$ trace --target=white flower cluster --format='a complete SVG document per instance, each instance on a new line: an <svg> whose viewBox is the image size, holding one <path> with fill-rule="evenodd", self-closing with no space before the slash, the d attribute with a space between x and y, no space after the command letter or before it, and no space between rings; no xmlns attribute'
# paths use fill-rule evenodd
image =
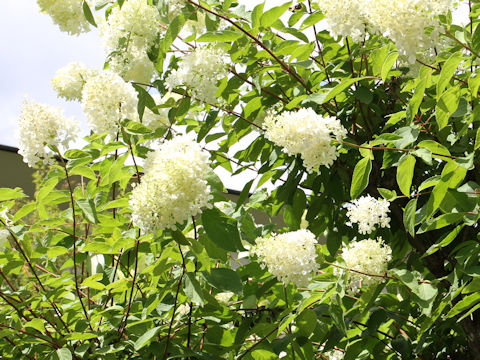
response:
<svg viewBox="0 0 480 360"><path fill-rule="evenodd" d="M52 18L53 22L59 26L61 31L63 31L73 35L79 35L79 34L90 30L89 24L84 15L83 10L83 0L36 0L42 12L47 13Z"/></svg>
<svg viewBox="0 0 480 360"><path fill-rule="evenodd" d="M10 234L8 230L4 229L0 229L0 249L4 247L4 245L7 241Z"/></svg>
<svg viewBox="0 0 480 360"><path fill-rule="evenodd" d="M52 87L56 91L58 96L66 99L67 100L80 100L83 88L87 80L99 73L95 70L87 68L83 63L77 62L73 62L58 70L51 81Z"/></svg>
<svg viewBox="0 0 480 360"><path fill-rule="evenodd" d="M323 117L317 114L311 109L301 109L295 112L285 112L279 115L270 114L265 118L264 127L267 130L265 136L277 145L282 146L289 155L293 155L300 154L307 172L318 172L319 166L323 165L327 167L331 166L338 156L337 147L331 143L334 138L341 143L347 132L345 128L341 125L340 121L332 117Z"/></svg>
<svg viewBox="0 0 480 360"><path fill-rule="evenodd" d="M61 109L47 105L34 103L25 100L22 105L22 110L18 122L19 126L17 136L19 147L19 154L23 155L23 160L32 168L40 159L45 163L51 163L52 159L52 155L46 146L68 147L69 142L75 140L79 131L79 123L73 118L65 118Z"/></svg>
<svg viewBox="0 0 480 360"><path fill-rule="evenodd" d="M335 350L333 350L323 353L323 357L324 355L326 359L331 360L342 360L344 357L344 352L337 350L333 349Z"/></svg>
<svg viewBox="0 0 480 360"><path fill-rule="evenodd" d="M215 299L219 302L222 303L227 304L234 295L234 293L229 291L225 292L222 292L215 295Z"/></svg>
<svg viewBox="0 0 480 360"><path fill-rule="evenodd" d="M216 85L219 80L227 75L226 64L226 55L224 51L218 48L210 47L200 47L188 54L179 62L178 69L172 71L165 81L166 86L170 91L181 85L187 86L192 93L193 97L207 103L217 103L217 98L216 93L218 89Z"/></svg>
<svg viewBox="0 0 480 360"><path fill-rule="evenodd" d="M444 14L453 9L453 0L399 0L395 1L387 0L366 0L365 4L367 12L366 17L373 31L391 39L395 44L401 54L407 57L410 63L414 63L418 51L430 49L434 46L438 39L438 29L439 23L436 18L440 15ZM425 33L427 28L433 28L430 34Z"/></svg>
<svg viewBox="0 0 480 360"><path fill-rule="evenodd" d="M157 151L149 153L144 165L144 175L140 184L134 188L130 202L133 223L145 232L150 233L162 229L176 229L176 223L181 224L190 217L200 214L203 207L211 207L209 202L212 198L206 178L209 169L208 154L201 149L200 145L187 136L179 136L162 144Z"/></svg>
<svg viewBox="0 0 480 360"><path fill-rule="evenodd" d="M149 4L147 0L126 0L121 7L115 7L107 19L100 22L99 27L102 40L107 51L112 53L109 63L111 69L119 74L127 81L149 82L153 76L154 70L154 66L146 54L157 38L160 31L160 17L157 9Z"/></svg>
<svg viewBox="0 0 480 360"><path fill-rule="evenodd" d="M347 216L350 220L345 224L353 228L353 223L358 223L358 230L360 234L370 234L375 230L375 226L378 225L383 228L390 228L390 217L388 216L390 203L384 199L378 200L369 195L353 200L349 205L347 209Z"/></svg>
<svg viewBox="0 0 480 360"><path fill-rule="evenodd" d="M88 79L82 91L82 107L86 115L90 128L95 132L100 134L106 132L112 136L115 135L118 129L118 122L126 118L133 120L138 120L137 105L138 101L137 94L132 85L128 84L117 74L108 70L104 70L97 75Z"/></svg>
<svg viewBox="0 0 480 360"><path fill-rule="evenodd" d="M363 14L367 10L363 8L365 0L314 0L318 5L325 17L329 31L334 37L343 36L350 36L354 42L359 42L364 38L366 28L364 15Z"/></svg>
<svg viewBox="0 0 480 360"><path fill-rule="evenodd" d="M303 229L292 232L285 233L266 238L256 238L256 246L252 248L252 252L257 255L264 265L268 266L268 271L285 283L291 282L298 286L307 285L313 274L319 268L316 259L316 250L315 246L317 242L315 235L308 230Z"/></svg>
<svg viewBox="0 0 480 360"><path fill-rule="evenodd" d="M376 275L384 275L387 270L388 262L392 259L391 255L392 251L390 247L384 243L380 236L376 240L370 239L352 242L348 246L344 246L342 250L342 256L348 269L353 271L348 271L348 279L353 292L359 288L374 285L382 281L383 277L371 276L365 274Z"/></svg>
<svg viewBox="0 0 480 360"><path fill-rule="evenodd" d="M438 16L446 13L454 8L454 1L450 0L399 0L395 1L387 0L316 0L320 9L325 15L329 30L334 36L351 36L354 41L359 41L364 38L366 31L380 34L392 40L396 45L399 52L407 58L410 63L415 62L417 52L425 51L433 47L438 39Z"/></svg>
<svg viewBox="0 0 480 360"><path fill-rule="evenodd" d="M187 1L185 0L168 0L168 9L169 19L171 20L175 17L180 14L181 10L187 5Z"/></svg>

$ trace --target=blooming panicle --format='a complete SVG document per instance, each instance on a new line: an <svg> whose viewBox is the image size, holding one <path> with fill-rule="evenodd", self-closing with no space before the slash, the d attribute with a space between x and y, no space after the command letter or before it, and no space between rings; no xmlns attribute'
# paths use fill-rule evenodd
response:
<svg viewBox="0 0 480 360"><path fill-rule="evenodd" d="M202 150L201 146L188 136L180 136L165 142L156 150L148 154L144 166L145 175L141 178L141 183L134 188L130 202L133 223L147 233L152 233L162 229L176 229L176 223L181 224L191 217L200 214L204 207L212 207L209 202L212 198L206 178L209 170L208 154Z"/></svg>
<svg viewBox="0 0 480 360"><path fill-rule="evenodd" d="M325 352L322 354L326 359L331 360L342 360L344 357L344 352L335 349L327 352Z"/></svg>
<svg viewBox="0 0 480 360"><path fill-rule="evenodd" d="M122 44L128 42L128 46L133 45L139 48L148 48L157 37L160 30L159 24L160 22L160 17L157 9L149 4L147 0L126 0L121 7L114 7L106 20L101 21L99 25L100 35L104 45L108 50L112 51L119 48Z"/></svg>
<svg viewBox="0 0 480 360"><path fill-rule="evenodd" d="M133 120L138 120L137 105L138 101L136 92L131 84L127 83L117 74L109 70L103 70L95 76L89 78L83 88L81 103L91 129L100 134L106 132L114 137L118 129L118 123L126 118Z"/></svg>
<svg viewBox="0 0 480 360"><path fill-rule="evenodd" d="M416 53L433 48L438 40L439 34L438 30L439 26L438 16L444 14L453 9L454 2L451 0L402 0L398 1L382 0L365 0L366 18L372 30L389 38L394 42L401 55L404 55L410 63L414 63L416 58ZM434 29L429 33L425 32L428 27Z"/></svg>
<svg viewBox="0 0 480 360"><path fill-rule="evenodd" d="M150 83L155 72L155 66L148 56L146 50L137 48L131 45L128 50L115 52L110 55L108 63L108 68L121 76L126 81L133 81L141 83Z"/></svg>
<svg viewBox="0 0 480 360"><path fill-rule="evenodd" d="M4 245L7 241L10 234L8 230L6 229L0 229L0 249L4 247Z"/></svg>
<svg viewBox="0 0 480 360"><path fill-rule="evenodd" d="M347 269L352 271L348 271L348 277L350 286L354 292L361 287L367 287L381 282L384 278L377 276L372 276L366 275L384 275L388 267L388 262L392 259L391 255L392 251L390 247L384 243L380 236L376 240L372 239L367 239L359 241L354 241L342 248L342 258L344 259Z"/></svg>
<svg viewBox="0 0 480 360"><path fill-rule="evenodd" d="M360 234L371 234L375 229L376 225L383 228L390 228L390 217L388 216L390 203L384 199L378 200L369 195L367 195L354 200L350 203L347 209L347 216L349 220L346 225L353 227L354 223L358 224L358 230Z"/></svg>
<svg viewBox="0 0 480 360"><path fill-rule="evenodd" d="M319 171L319 166L323 165L327 167L331 166L338 156L337 148L331 141L335 139L340 142L346 135L347 131L341 124L339 120L328 116L324 117L315 113L312 109L301 109L297 111L287 112L277 115L270 114L265 118L264 127L266 130L265 136L277 145L282 146L289 155L293 155L300 154L307 172L311 173Z"/></svg>
<svg viewBox="0 0 480 360"><path fill-rule="evenodd" d="M17 138L19 146L19 154L23 155L23 160L31 167L41 160L45 163L52 163L52 153L47 146L54 146L58 148L66 148L70 142L75 140L79 131L79 123L73 118L68 118L64 117L63 112L60 108L54 107L48 105L35 103L25 100L22 105L21 115L18 119L18 123Z"/></svg>
<svg viewBox="0 0 480 360"><path fill-rule="evenodd" d="M268 238L256 238L256 245L252 250L258 257L263 264L267 266L269 272L285 283L291 282L298 286L306 285L310 280L318 268L316 260L316 250L315 246L317 242L314 234L305 229L274 235Z"/></svg>
<svg viewBox="0 0 480 360"><path fill-rule="evenodd" d="M98 73L96 70L90 69L80 62L73 62L58 70L51 81L52 87L56 91L58 96L70 101L73 100L80 100L81 98L82 90L87 80Z"/></svg>
<svg viewBox="0 0 480 360"><path fill-rule="evenodd" d="M153 6L149 5L147 0L126 0L121 7L114 7L108 18L99 22L100 35L105 48L110 54L109 66L111 70L116 72L122 76L127 81L133 80L139 82L149 82L151 79L155 70L154 66L148 57L147 52L154 44L161 29L159 11Z"/></svg>
<svg viewBox="0 0 480 360"><path fill-rule="evenodd" d="M225 292L221 292L215 295L215 298L218 302L222 303L227 304L234 295L234 293L229 291Z"/></svg>
<svg viewBox="0 0 480 360"><path fill-rule="evenodd" d="M83 0L36 0L42 12L47 13L52 19L55 24L59 26L60 30L68 33L72 35L78 35L81 33L88 32L90 28L89 24L84 15L83 8Z"/></svg>
<svg viewBox="0 0 480 360"><path fill-rule="evenodd" d="M418 52L427 52L435 46L439 39L439 25L438 16L445 14L454 8L455 4L454 0L399 0L395 1L387 0L315 0L325 17L329 31L334 36L350 36L356 42L363 40L368 32L372 34L376 33L388 38L394 42L400 54L406 57L410 63L414 63Z"/></svg>
<svg viewBox="0 0 480 360"><path fill-rule="evenodd" d="M198 47L178 62L178 69L174 69L165 80L166 86L170 91L183 84L189 88L194 98L207 103L217 103L216 93L218 89L216 84L219 80L227 75L226 64L226 53L221 49L213 47Z"/></svg>
<svg viewBox="0 0 480 360"><path fill-rule="evenodd" d="M325 17L327 24L328 31L335 37L342 36L350 36L354 42L359 42L365 37L366 29L366 21L364 13L367 10L363 8L365 0L314 0L318 5Z"/></svg>
<svg viewBox="0 0 480 360"><path fill-rule="evenodd" d="M168 0L168 8L169 20L173 20L173 18L180 14L182 9L183 8L187 5L187 1L185 0Z"/></svg>

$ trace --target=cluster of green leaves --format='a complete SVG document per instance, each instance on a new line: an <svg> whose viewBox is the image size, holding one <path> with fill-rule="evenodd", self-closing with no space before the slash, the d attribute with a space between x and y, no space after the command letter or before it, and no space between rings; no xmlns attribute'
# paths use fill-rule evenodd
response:
<svg viewBox="0 0 480 360"><path fill-rule="evenodd" d="M149 92L166 93L163 81L179 59L168 54L172 44L215 43L225 49L232 62L229 76L219 82L220 105L199 103L185 90L177 90L183 98L167 102L171 126L153 131L139 123L124 119L117 140L95 133L87 137L88 145L62 153L63 160L49 170L33 199L15 211L24 195L20 189L0 189L0 206L10 209L13 225L0 224L10 232L8 243L0 253L0 352L1 358L58 359L277 359L281 353L287 359L325 358L323 354L333 348L344 353L344 359L445 359L449 358L480 359L480 282L478 222L480 178L476 169L480 144L479 103L480 2L472 0L471 23L464 27L451 24L448 16L442 19L449 45L427 63L402 68L396 48L385 38L371 35L363 44L352 43L348 38L335 39L316 25L324 16L306 1L293 7L291 1L267 10L262 3L249 12L232 0L191 1L171 23L150 54L160 75L148 88L135 83L139 98L139 115L147 108L158 111ZM141 178L140 159L146 158L151 141L170 139L179 128L191 132L210 149L212 170L219 166L234 174L256 171L256 182L248 181L235 203L226 200L224 186L213 172L208 176L215 202L224 202L178 228L144 235L131 224L128 202L133 183ZM391 226L369 236L381 236L394 252L384 282L351 295L343 278L335 274L333 262L341 261L340 247L361 236L347 224L345 203L367 193L391 201ZM307 175L299 156L289 156L263 136L261 120L270 109L293 111L302 107L313 108L317 113L338 117L348 132L335 165ZM246 252L258 236L299 229L305 219L309 230L325 242L318 246L318 261L322 270L305 289L282 284ZM187 20L196 20L202 13L207 31L182 39L177 37ZM97 10L121 6L123 1L97 3ZM152 1L166 19L165 1ZM257 188L268 181L276 185L272 192ZM92 10L84 3L85 16L94 24ZM216 295L231 291L231 298L224 302ZM258 226L254 219L262 214L267 220Z"/></svg>

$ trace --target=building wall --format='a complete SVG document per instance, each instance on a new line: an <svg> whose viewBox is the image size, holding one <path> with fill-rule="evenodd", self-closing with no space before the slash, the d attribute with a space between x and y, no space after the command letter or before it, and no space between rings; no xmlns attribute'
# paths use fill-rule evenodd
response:
<svg viewBox="0 0 480 360"><path fill-rule="evenodd" d="M13 188L18 187L22 188L27 195L31 197L34 193L34 188L32 176L34 172L33 169L29 168L27 164L23 162L22 156L17 153L18 149L13 147L0 145L0 187L6 187Z"/></svg>

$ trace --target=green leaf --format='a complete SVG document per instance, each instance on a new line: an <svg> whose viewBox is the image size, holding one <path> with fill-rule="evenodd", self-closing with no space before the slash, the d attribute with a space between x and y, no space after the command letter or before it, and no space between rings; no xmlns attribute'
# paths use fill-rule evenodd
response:
<svg viewBox="0 0 480 360"><path fill-rule="evenodd" d="M264 4L265 3L263 3L256 5L252 13L252 28L255 29L260 27L260 25L261 15L263 14Z"/></svg>
<svg viewBox="0 0 480 360"><path fill-rule="evenodd" d="M99 222L97 215L95 204L93 200L83 199L79 199L74 202L78 205L87 221L94 224L98 224Z"/></svg>
<svg viewBox="0 0 480 360"><path fill-rule="evenodd" d="M204 302L202 294L202 289L198 281L195 277L195 273L186 273L185 282L185 295L193 302L202 306L204 305Z"/></svg>
<svg viewBox="0 0 480 360"><path fill-rule="evenodd" d="M404 284L415 292L418 290L418 282L417 280L411 271L404 269L392 269L388 272L392 275L397 278Z"/></svg>
<svg viewBox="0 0 480 360"><path fill-rule="evenodd" d="M453 230L444 237L443 238L439 243L434 244L428 249L427 250L424 256L427 256L432 254L439 250L441 248L449 245L458 235L465 225L466 224L460 224Z"/></svg>
<svg viewBox="0 0 480 360"><path fill-rule="evenodd" d="M320 103L321 104L322 104L326 103L345 90L355 83L362 80L366 79L368 77L360 77L358 78L354 78L344 79L341 83L337 85L327 93Z"/></svg>
<svg viewBox="0 0 480 360"><path fill-rule="evenodd" d="M45 323L46 321L42 319L34 318L36 319L33 319L24 324L25 329L26 328L29 327L37 330L40 332L45 332Z"/></svg>
<svg viewBox="0 0 480 360"><path fill-rule="evenodd" d="M397 51L393 51L395 52L390 52L385 59L382 65L381 74L382 81L385 82L389 73L396 61L399 55Z"/></svg>
<svg viewBox="0 0 480 360"><path fill-rule="evenodd" d="M69 349L65 348L61 348L63 349L57 349L56 354L58 358L58 360L72 360L72 355Z"/></svg>
<svg viewBox="0 0 480 360"><path fill-rule="evenodd" d="M316 327L317 323L317 316L314 310L312 309L306 309L306 310L302 312L297 316L296 320L296 324L300 334L303 336L308 337L312 334Z"/></svg>
<svg viewBox="0 0 480 360"><path fill-rule="evenodd" d="M93 339L98 337L98 334L92 333L87 333L83 332L85 333L74 333L66 334L65 337L66 340L86 340Z"/></svg>
<svg viewBox="0 0 480 360"><path fill-rule="evenodd" d="M235 31L225 30L226 31L216 32L208 32L201 35L196 41L199 42L228 42L235 41L244 36L240 33Z"/></svg>
<svg viewBox="0 0 480 360"><path fill-rule="evenodd" d="M447 226L456 224L463 219L465 213L450 213L446 214L443 214L438 217L431 220L423 223L418 233L421 233L442 228Z"/></svg>
<svg viewBox="0 0 480 360"><path fill-rule="evenodd" d="M441 129L446 126L451 115L454 113L458 106L460 98L460 86L456 86L450 88L444 92L438 101L437 105L435 109L436 119L439 129Z"/></svg>
<svg viewBox="0 0 480 360"><path fill-rule="evenodd" d="M362 158L355 167L353 174L350 192L350 195L352 199L356 198L361 194L368 184L369 180L370 173L372 168L372 161L368 158Z"/></svg>
<svg viewBox="0 0 480 360"><path fill-rule="evenodd" d="M60 246L54 246L48 248L47 254L49 258L54 258L65 254L68 253L68 249L64 247Z"/></svg>
<svg viewBox="0 0 480 360"><path fill-rule="evenodd" d="M425 214L421 220L428 220L431 216L438 208L443 200L449 188L451 179L455 176L453 171L442 175L440 181L434 187L427 203L425 206Z"/></svg>
<svg viewBox="0 0 480 360"><path fill-rule="evenodd" d="M138 338L134 345L135 350L137 351L141 349L159 333L162 327L160 325L159 327L155 327L147 331Z"/></svg>
<svg viewBox="0 0 480 360"><path fill-rule="evenodd" d="M238 274L234 271L230 269L224 268L213 268L209 274L208 273L204 274L206 279L209 284L222 291L230 291L236 294L240 294L242 291L242 283L240 278Z"/></svg>
<svg viewBox="0 0 480 360"><path fill-rule="evenodd" d="M397 194L395 190L391 190L383 188L377 188L378 191L383 198L391 202L392 201L393 201L397 198Z"/></svg>
<svg viewBox="0 0 480 360"><path fill-rule="evenodd" d="M477 25L472 35L472 50L477 53L480 52L480 25L477 24Z"/></svg>
<svg viewBox="0 0 480 360"><path fill-rule="evenodd" d="M480 86L480 74L478 70L478 68L475 74L474 75L476 76L470 76L468 80L468 86L472 97L475 98L478 96L478 90ZM479 28L478 26L477 29Z"/></svg>
<svg viewBox="0 0 480 360"><path fill-rule="evenodd" d="M133 121L129 121L126 127L125 126L125 131L130 134L137 135L141 135L148 134L152 133L152 130L138 122Z"/></svg>
<svg viewBox="0 0 480 360"><path fill-rule="evenodd" d="M439 99L442 95L450 80L454 74L459 64L462 59L462 52L456 52L451 55L445 62L442 68L439 79L437 83L436 89L437 99Z"/></svg>
<svg viewBox="0 0 480 360"><path fill-rule="evenodd" d="M63 157L69 160L73 160L77 159L88 158L92 156L88 153L84 151L75 149L71 149L73 150L69 150L64 153Z"/></svg>
<svg viewBox="0 0 480 360"><path fill-rule="evenodd" d="M420 74L416 81L417 81L416 88L415 86L414 94L410 100L408 106L406 114L406 118L407 124L410 124L417 113L420 105L422 103L426 87L427 81L430 75L429 69L427 67L423 67L420 72Z"/></svg>
<svg viewBox="0 0 480 360"><path fill-rule="evenodd" d="M14 189L8 188L0 188L0 201L10 200L20 198L26 197L22 190L18 188Z"/></svg>
<svg viewBox="0 0 480 360"><path fill-rule="evenodd" d="M416 159L413 155L409 154L403 157L398 166L397 171L396 177L398 185L401 191L405 196L410 197L410 193Z"/></svg>
<svg viewBox="0 0 480 360"><path fill-rule="evenodd" d="M33 202L23 206L20 210L15 213L13 220L13 222L15 222L27 215L36 209L37 205L35 202Z"/></svg>
<svg viewBox="0 0 480 360"><path fill-rule="evenodd" d="M281 17L290 6L291 5L291 1L288 2L280 6L274 7L267 11L262 15L260 19L260 23L262 27L268 27L270 26Z"/></svg>
<svg viewBox="0 0 480 360"><path fill-rule="evenodd" d="M97 27L97 25L94 19L93 15L89 6L86 1L83 1L83 9L84 15L88 22L94 26Z"/></svg>
<svg viewBox="0 0 480 360"><path fill-rule="evenodd" d="M474 150L477 150L480 146L480 126L477 130L475 140Z"/></svg>
<svg viewBox="0 0 480 360"><path fill-rule="evenodd" d="M412 237L415 235L415 216L417 201L417 199L411 199L408 203L404 210L403 218L405 229L410 233Z"/></svg>
<svg viewBox="0 0 480 360"><path fill-rule="evenodd" d="M332 303L329 305L330 313L331 317L334 323L338 330L340 330L342 334L346 337L347 335L347 330L344 318L344 315L342 307L336 304Z"/></svg>
<svg viewBox="0 0 480 360"><path fill-rule="evenodd" d="M90 179L95 180L97 179L96 175L94 171L91 167L81 165L83 166L77 166L73 168L70 172L71 175L78 175L83 176Z"/></svg>
<svg viewBox="0 0 480 360"><path fill-rule="evenodd" d="M477 292L472 294L465 297L460 301L451 309L447 315L447 317L453 317L471 308L475 305L480 302L480 293Z"/></svg>
<svg viewBox="0 0 480 360"><path fill-rule="evenodd" d="M215 244L223 249L230 251L244 250L243 246L241 243L237 222L236 220L224 214L216 208L204 210L202 214L202 223L208 236Z"/></svg>
<svg viewBox="0 0 480 360"><path fill-rule="evenodd" d="M418 149L419 148L424 148L430 150L432 154L432 156L441 159L445 160L449 158L450 154L449 150L444 146L432 140L424 140L417 144Z"/></svg>
<svg viewBox="0 0 480 360"><path fill-rule="evenodd" d="M58 183L60 179L58 177L54 177L49 179L44 183L43 183L40 189L36 195L37 201L40 202L45 198L48 196Z"/></svg>

